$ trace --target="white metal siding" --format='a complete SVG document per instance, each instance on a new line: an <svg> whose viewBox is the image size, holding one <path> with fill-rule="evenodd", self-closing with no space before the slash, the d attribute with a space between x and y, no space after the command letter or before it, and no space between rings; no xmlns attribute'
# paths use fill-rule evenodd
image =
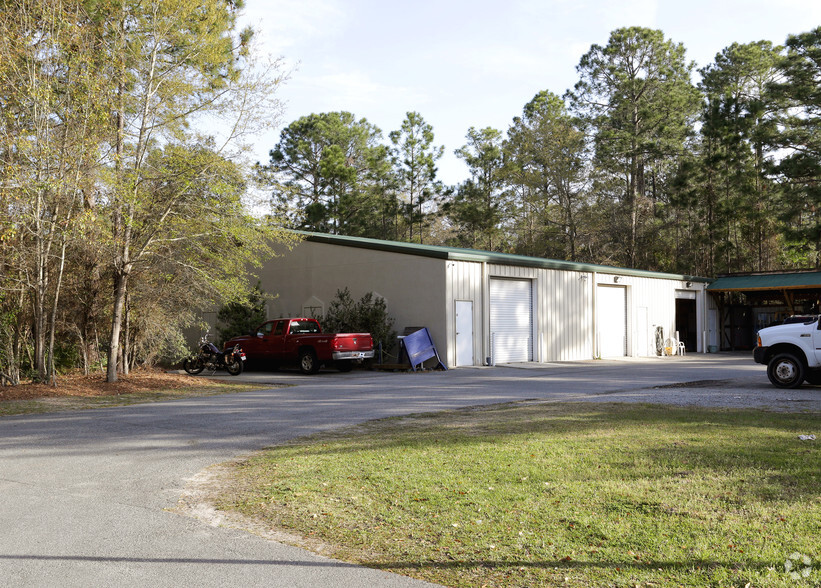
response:
<svg viewBox="0 0 821 588"><path fill-rule="evenodd" d="M543 330L542 337L542 361L566 361L593 358L592 290L590 274L555 270L544 270L544 276L540 281L540 316L544 317L540 326Z"/></svg>
<svg viewBox="0 0 821 588"><path fill-rule="evenodd" d="M532 282L527 280L490 279L490 319L493 363L504 363L530 361L533 359L533 325Z"/></svg>
<svg viewBox="0 0 821 588"><path fill-rule="evenodd" d="M649 315L648 320L649 335L637 333L637 336L650 336L651 343L647 352L651 355L655 355L656 351L654 338L657 327L662 327L664 339L675 336L675 303L677 291L686 290L686 283L678 281L650 278L628 277L626 281L630 286L632 303L635 307L647 306ZM701 350L701 332L704 327L702 319L702 307L703 301L698 298L704 294L696 294L697 306L697 330L699 334L698 349Z"/></svg>
<svg viewBox="0 0 821 588"><path fill-rule="evenodd" d="M486 313L484 305L482 262L447 261L447 291L448 295L446 304L448 311L448 342L448 365L457 365L456 350L456 324L455 313L449 309L455 309L455 301L473 301L474 305L473 318L473 335L474 365L482 365L486 350L483 344L483 334L486 327Z"/></svg>
<svg viewBox="0 0 821 588"><path fill-rule="evenodd" d="M539 268L531 268L493 264L489 264L489 274L495 278L505 277L531 280L533 284L533 319L535 326L535 335L533 353L534 361L544 362L589 359L593 357L593 317L591 310L593 303L593 282L591 273Z"/></svg>

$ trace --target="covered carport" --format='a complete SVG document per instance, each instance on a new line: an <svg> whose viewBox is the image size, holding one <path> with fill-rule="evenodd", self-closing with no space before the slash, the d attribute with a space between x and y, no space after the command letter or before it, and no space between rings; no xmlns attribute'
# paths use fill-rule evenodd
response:
<svg viewBox="0 0 821 588"><path fill-rule="evenodd" d="M751 349L755 344L756 333L760 329L780 323L789 316L818 314L821 297L821 271L809 270L805 271L737 274L720 276L706 288L712 296L719 311L720 339L719 343L721 350Z"/></svg>

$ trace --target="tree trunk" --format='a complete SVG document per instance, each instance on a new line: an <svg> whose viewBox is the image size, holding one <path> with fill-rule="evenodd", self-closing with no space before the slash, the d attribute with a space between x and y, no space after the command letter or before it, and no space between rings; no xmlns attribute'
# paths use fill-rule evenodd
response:
<svg viewBox="0 0 821 588"><path fill-rule="evenodd" d="M628 267L635 267L636 228L637 226L637 187L636 187L638 167L637 155L633 154L631 158L630 169L630 176L628 182L628 189L627 202L630 221L628 240L628 258L625 260Z"/></svg>
<svg viewBox="0 0 821 588"><path fill-rule="evenodd" d="M54 297L52 302L51 317L49 328L48 357L48 374L52 384L56 384L55 377L54 352L55 338L56 334L57 314L62 281L65 268L66 249L67 245L64 241L62 247Z"/></svg>
<svg viewBox="0 0 821 588"><path fill-rule="evenodd" d="M118 364L121 330L127 289L128 275L127 271L120 271L115 274L114 281L115 290L114 295L114 304L112 316L112 323L109 343L107 373L107 382L113 383L117 381L118 377Z"/></svg>
<svg viewBox="0 0 821 588"><path fill-rule="evenodd" d="M117 381L118 371L119 344L125 295L127 291L128 269L127 259L125 255L119 260L115 260L114 287L114 302L107 360L107 382L112 383ZM117 101L115 151L115 174L118 183L118 187L122 188L125 127L125 98L126 92L124 59L120 64L117 86ZM127 232L122 213L122 204L120 203L114 215L113 232L115 244L121 231ZM118 45L125 37L125 17L124 14L119 23ZM121 260L122 266L118 268L116 262ZM118 47L118 50L124 52L124 47ZM126 255L128 250L126 242Z"/></svg>
<svg viewBox="0 0 821 588"><path fill-rule="evenodd" d="M46 353L46 333L47 329L46 312L46 301L48 290L49 275L48 270L48 253L46 241L43 237L43 230L41 226L43 212L42 197L38 190L35 222L37 227L36 242L36 282L34 290L33 326L34 346L34 367L39 380L44 382L47 378Z"/></svg>
<svg viewBox="0 0 821 588"><path fill-rule="evenodd" d="M128 375L130 371L130 364L129 360L130 356L130 339L131 335L130 330L130 308L128 292L127 289L125 293L124 312L124 326L123 330L122 359L121 370L124 375Z"/></svg>
<svg viewBox="0 0 821 588"><path fill-rule="evenodd" d="M44 301L45 294L42 287L39 284L35 291L33 331L34 347L34 368L40 381L46 381L47 372L45 356L46 344L46 327Z"/></svg>

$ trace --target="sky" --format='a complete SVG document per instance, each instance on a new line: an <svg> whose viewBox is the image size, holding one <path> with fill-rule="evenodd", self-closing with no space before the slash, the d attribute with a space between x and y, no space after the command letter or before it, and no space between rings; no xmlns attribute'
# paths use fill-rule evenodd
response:
<svg viewBox="0 0 821 588"><path fill-rule="evenodd" d="M466 180L469 174L466 165L452 153L463 145L469 127L507 130L512 120L537 93L546 89L560 96L577 82L577 63L593 44L606 45L611 31L621 27L638 26L663 30L666 38L685 46L688 58L700 68L712 63L717 53L732 44L768 40L780 46L789 36L821 26L821 0L416 0L247 0L241 24L254 27L261 52L281 60L290 77L278 90L284 109L278 130L255 138L253 159L266 163L283 127L303 116L318 112L347 111L381 128L386 143L388 133L399 128L408 111L417 111L434 128L435 144L445 146L444 155L438 164L438 178L451 186Z"/></svg>

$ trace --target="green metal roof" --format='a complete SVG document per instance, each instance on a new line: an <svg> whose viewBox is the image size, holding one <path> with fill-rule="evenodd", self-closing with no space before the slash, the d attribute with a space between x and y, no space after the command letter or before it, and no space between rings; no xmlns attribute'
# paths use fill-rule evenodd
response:
<svg viewBox="0 0 821 588"><path fill-rule="evenodd" d="M671 274L603 265L581 263L468 249L381 240L366 238L297 231L308 241L322 243L405 254L447 260L481 262L527 267L585 272L596 272L600 273L709 283L712 279L701 277Z"/></svg>
<svg viewBox="0 0 821 588"><path fill-rule="evenodd" d="M708 291L743 291L766 290L781 290L800 289L821 288L821 272L813 271L811 272L801 272L720 277L707 287Z"/></svg>

